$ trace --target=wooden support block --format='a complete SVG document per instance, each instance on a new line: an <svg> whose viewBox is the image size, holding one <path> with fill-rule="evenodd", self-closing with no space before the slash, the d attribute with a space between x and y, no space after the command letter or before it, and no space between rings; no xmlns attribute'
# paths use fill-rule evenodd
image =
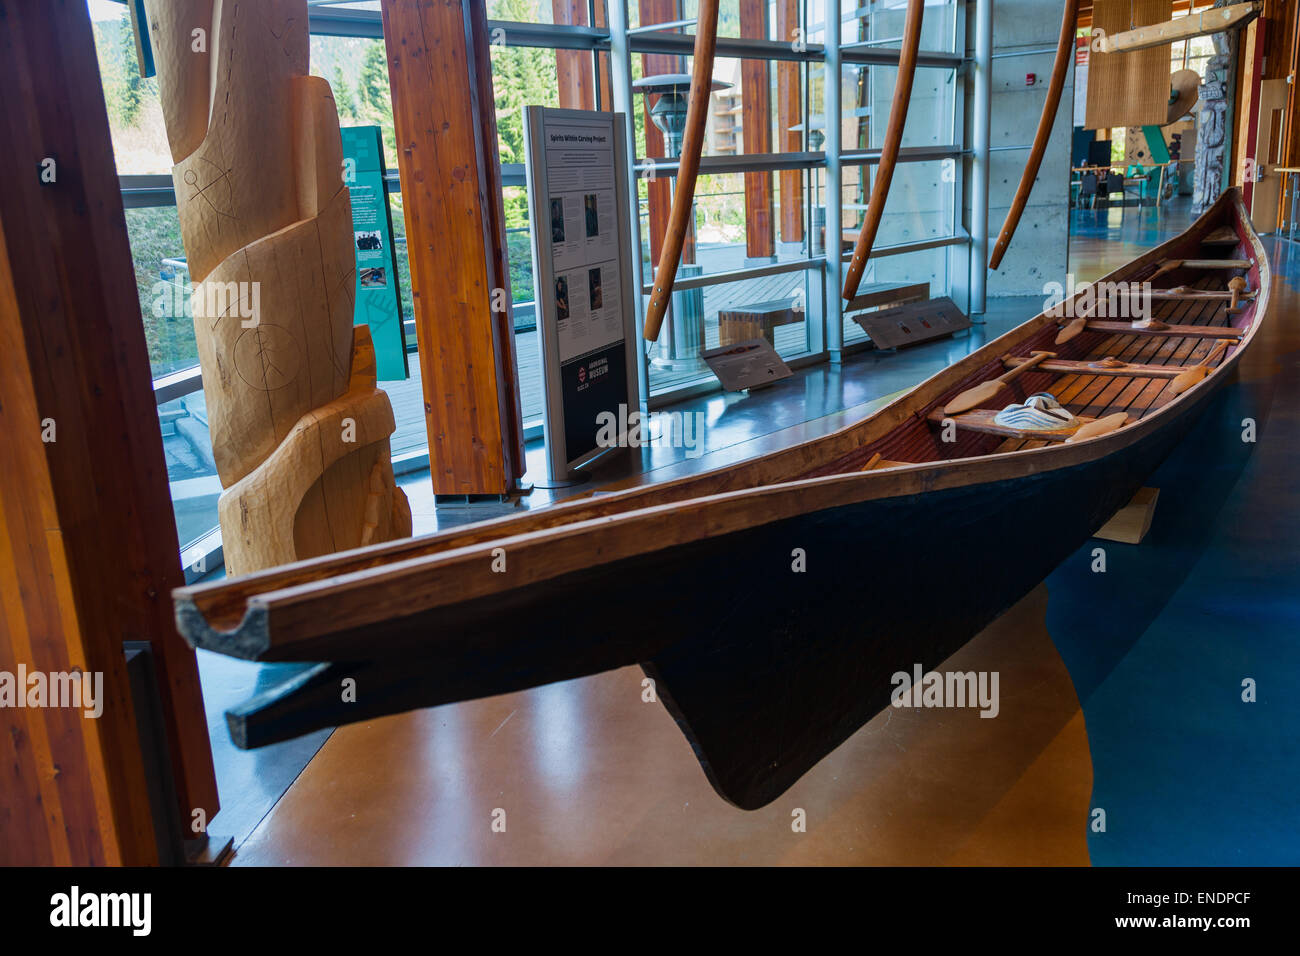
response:
<svg viewBox="0 0 1300 956"><path fill-rule="evenodd" d="M1116 512L1096 534L1097 538L1131 544L1139 544L1150 529L1160 489L1143 487L1137 492L1129 503Z"/></svg>

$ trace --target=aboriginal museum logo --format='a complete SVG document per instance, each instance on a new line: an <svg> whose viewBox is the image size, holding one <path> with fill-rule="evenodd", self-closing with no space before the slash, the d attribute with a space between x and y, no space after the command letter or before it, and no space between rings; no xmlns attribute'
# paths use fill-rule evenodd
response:
<svg viewBox="0 0 1300 956"><path fill-rule="evenodd" d="M54 672L28 671L25 664L19 664L17 672L0 671L0 708L62 708L82 710L85 718L96 719L103 715L103 672Z"/></svg>

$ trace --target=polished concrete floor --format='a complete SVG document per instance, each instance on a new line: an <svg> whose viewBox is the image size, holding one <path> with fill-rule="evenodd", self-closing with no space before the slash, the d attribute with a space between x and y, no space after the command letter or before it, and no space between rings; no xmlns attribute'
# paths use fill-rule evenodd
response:
<svg viewBox="0 0 1300 956"><path fill-rule="evenodd" d="M1089 571L1092 542L939 669L1000 671L1002 705L998 720L980 719L974 710L890 710L879 714L772 805L753 813L737 810L714 795L684 738L661 705L642 700L641 670L631 668L494 698L397 715L309 738L221 783L246 798L234 864L1043 864L1300 861L1295 837L1298 705L1286 693L1300 685L1300 658L1294 648L1300 507L1293 479L1300 442L1300 346L1297 249L1277 241L1271 255L1279 268L1274 319L1200 429L1151 480L1163 490L1152 533L1140 547L1107 544L1111 567L1104 577ZM860 353L838 369L818 367L754 396L708 396L687 404L709 422L701 455L663 447L610 463L601 480L628 483L706 468L819 434L857 416L1039 310L1023 300L992 302L988 324L962 337L897 353ZM1094 278L1186 224L1185 211L1086 213L1078 217L1070 265L1079 282ZM416 495L417 520L447 524L478 517L479 511L438 509ZM1240 441L1240 420L1257 420L1259 441ZM1241 703L1241 681L1258 681L1258 703ZM1089 827L1099 808L1107 814L1104 832ZM248 690L229 673L229 692Z"/></svg>

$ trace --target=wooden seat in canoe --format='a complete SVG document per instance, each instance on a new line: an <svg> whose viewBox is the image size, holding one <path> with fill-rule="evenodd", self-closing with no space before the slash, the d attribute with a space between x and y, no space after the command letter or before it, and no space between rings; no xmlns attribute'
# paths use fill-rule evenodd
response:
<svg viewBox="0 0 1300 956"><path fill-rule="evenodd" d="M999 411L991 409L978 409L955 415L945 415L941 409L937 409L928 415L928 420L939 427L948 421L953 422L958 428L1011 438L1028 439L1047 441L1064 441L1072 436L1080 426L1093 419L1079 416L1075 424L1059 429L1023 429L1000 424L994 420Z"/></svg>
<svg viewBox="0 0 1300 956"><path fill-rule="evenodd" d="M1184 366L1176 365L1154 365L1135 363L1121 363L1117 365L1109 365L1097 360L1082 361L1057 359L1042 362L1037 367L1043 371L1076 374L1158 378L1174 378L1184 370ZM1003 361L1010 368L1025 363L1025 358L1017 356Z"/></svg>
<svg viewBox="0 0 1300 956"><path fill-rule="evenodd" d="M1087 330L1117 334L1126 334L1171 337L1190 337L1240 339L1244 333L1242 329L1226 326L1182 325L1171 324L1166 327L1141 327L1125 322L1103 321L1089 321L1086 326Z"/></svg>

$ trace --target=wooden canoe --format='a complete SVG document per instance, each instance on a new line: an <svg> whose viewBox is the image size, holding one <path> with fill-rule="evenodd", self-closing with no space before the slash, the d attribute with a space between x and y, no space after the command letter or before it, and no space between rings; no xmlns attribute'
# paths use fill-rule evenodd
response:
<svg viewBox="0 0 1300 956"><path fill-rule="evenodd" d="M1123 323L1088 327L1062 346L1053 343L1066 319L1043 313L972 353L874 414L827 436L732 466L661 484L604 495L410 540L391 542L174 592L179 630L194 646L250 660L305 662L297 676L227 714L232 734L240 746L262 745L320 728L415 708L497 694L637 663L653 678L719 794L743 809L767 804L889 702L892 673L936 666L1033 587L1124 505L1183 436L1249 345L1269 308L1268 262L1235 189L1183 233L1102 280L1143 281L1167 259L1244 258L1248 269L1175 270L1159 278L1198 289L1220 290L1240 271L1257 294L1231 315L1222 300L1156 301L1154 314L1169 329L1139 335ZM1068 432L1036 437L990 429L994 410L1040 390L1050 392L1082 421L1101 421L1104 435L1070 443ZM1016 366L1036 350L1056 356L1015 378L988 405L945 419L941 411L955 396ZM1206 377L1176 395L1168 369L1197 366L1226 340ZM339 681L349 676L363 689L356 703L340 703ZM1227 227L1238 237L1235 246L1200 241Z"/></svg>

